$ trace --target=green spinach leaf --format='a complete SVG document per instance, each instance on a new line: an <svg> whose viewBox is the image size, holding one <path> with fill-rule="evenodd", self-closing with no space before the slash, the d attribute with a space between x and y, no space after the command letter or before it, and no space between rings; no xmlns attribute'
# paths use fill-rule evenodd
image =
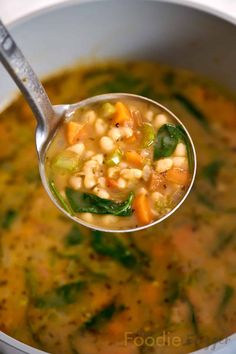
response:
<svg viewBox="0 0 236 354"><path fill-rule="evenodd" d="M86 193L81 193L70 188L66 188L66 195L71 207L74 212L88 212L96 214L109 214L119 216L128 216L132 215L133 211L132 209L133 193L130 193L129 197L125 201L121 202L116 202L111 200L100 198L95 195Z"/></svg>
<svg viewBox="0 0 236 354"><path fill-rule="evenodd" d="M208 164L209 165L204 166L202 172L204 177L214 186L216 185L217 179L221 168L223 164L223 162L219 160L215 160Z"/></svg>
<svg viewBox="0 0 236 354"><path fill-rule="evenodd" d="M12 209L8 209L2 219L1 225L3 229L4 229L8 230L11 226L15 220L18 215L18 212L16 210Z"/></svg>
<svg viewBox="0 0 236 354"><path fill-rule="evenodd" d="M207 120L205 116L191 101L182 94L180 93L174 93L173 96L177 101L179 101L188 112L195 117L204 128L209 129L209 125Z"/></svg>
<svg viewBox="0 0 236 354"><path fill-rule="evenodd" d="M58 201L61 206L70 214L73 215L73 212L71 208L56 187L54 181L49 181L49 186L52 192L52 193Z"/></svg>
<svg viewBox="0 0 236 354"><path fill-rule="evenodd" d="M81 231L77 225L73 225L71 229L67 235L66 234L65 241L65 245L68 246L74 246L82 243L84 238L84 237L81 232Z"/></svg>
<svg viewBox="0 0 236 354"><path fill-rule="evenodd" d="M219 313L223 311L224 311L225 308L228 304L232 298L234 294L234 288L229 285L225 285L223 292L223 295L222 300L219 307Z"/></svg>
<svg viewBox="0 0 236 354"><path fill-rule="evenodd" d="M125 306L123 305L117 305L113 302L106 306L97 313L82 325L81 329L86 330L99 330L101 326L105 325L105 324L111 320L114 315L121 312L125 310Z"/></svg>
<svg viewBox="0 0 236 354"><path fill-rule="evenodd" d="M154 160L158 160L158 159L172 155L176 148L179 139L178 132L175 125L171 124L164 124L158 131L155 142L154 143Z"/></svg>
<svg viewBox="0 0 236 354"><path fill-rule="evenodd" d="M101 255L108 256L115 260L127 268L134 268L138 265L138 260L134 252L133 252L116 237L116 235L112 235L95 230L91 234L91 245L94 250Z"/></svg>
<svg viewBox="0 0 236 354"><path fill-rule="evenodd" d="M168 157L172 155L175 150L177 145L179 141L182 141L186 146L189 165L189 169L191 172L193 171L194 163L192 147L186 132L181 125L176 125L169 123L162 125L158 132L154 144L154 161L164 157Z"/></svg>
<svg viewBox="0 0 236 354"><path fill-rule="evenodd" d="M52 290L44 295L35 299L35 306L39 308L53 308L62 307L66 305L75 303L77 299L77 297L85 287L86 283L83 281L79 281L75 282L69 283Z"/></svg>

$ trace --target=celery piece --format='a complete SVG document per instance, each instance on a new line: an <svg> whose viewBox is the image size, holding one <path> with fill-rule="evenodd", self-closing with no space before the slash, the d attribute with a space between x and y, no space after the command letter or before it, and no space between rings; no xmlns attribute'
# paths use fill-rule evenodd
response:
<svg viewBox="0 0 236 354"><path fill-rule="evenodd" d="M65 150L65 151L60 152L53 160L52 163L52 168L59 170L61 170L67 172L72 172L76 170L78 168L79 164L79 156L75 153L74 152Z"/></svg>
<svg viewBox="0 0 236 354"><path fill-rule="evenodd" d="M116 110L114 105L108 102L106 104L105 102L102 106L101 113L104 118L110 117L110 116L114 114Z"/></svg>
<svg viewBox="0 0 236 354"><path fill-rule="evenodd" d="M119 164L121 162L122 156L122 152L118 149L116 150L111 154L107 157L106 162L105 160L106 165L110 166L114 166Z"/></svg>
<svg viewBox="0 0 236 354"><path fill-rule="evenodd" d="M143 135L142 139L141 144L143 148L146 148L150 146L154 143L155 138L155 134L154 129L152 125L148 123L144 123L141 129L142 131L142 135Z"/></svg>

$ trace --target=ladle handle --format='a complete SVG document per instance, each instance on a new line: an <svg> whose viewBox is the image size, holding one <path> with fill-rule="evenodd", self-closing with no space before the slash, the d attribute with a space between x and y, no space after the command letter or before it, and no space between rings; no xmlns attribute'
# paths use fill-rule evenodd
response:
<svg viewBox="0 0 236 354"><path fill-rule="evenodd" d="M54 112L50 101L42 85L37 76L30 65L25 58L21 51L18 47L8 31L0 19L0 60L10 75L17 85L24 96L28 102L38 122L38 126L44 130L47 125L48 119L54 116Z"/></svg>

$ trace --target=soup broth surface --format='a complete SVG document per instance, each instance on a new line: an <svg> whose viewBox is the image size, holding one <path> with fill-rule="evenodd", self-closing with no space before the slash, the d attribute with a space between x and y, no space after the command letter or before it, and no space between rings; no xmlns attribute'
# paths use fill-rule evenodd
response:
<svg viewBox="0 0 236 354"><path fill-rule="evenodd" d="M0 135L1 139L0 164L0 330L25 343L54 354L183 354L209 345L234 333L236 329L236 202L236 99L223 89L190 72L154 63L132 62L110 62L71 69L48 79L44 84L53 104L63 103L73 103L92 95L110 92L128 92L143 95L158 101L172 110L183 122L193 138L198 158L198 173L194 187L185 203L175 214L158 226L138 233L126 234L108 234L79 227L61 214L49 199L42 186L38 171L38 162L34 144L35 119L21 96L0 114Z"/></svg>

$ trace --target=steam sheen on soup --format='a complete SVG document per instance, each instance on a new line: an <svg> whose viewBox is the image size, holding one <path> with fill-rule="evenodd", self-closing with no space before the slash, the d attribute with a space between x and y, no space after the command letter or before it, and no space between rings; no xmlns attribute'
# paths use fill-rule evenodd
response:
<svg viewBox="0 0 236 354"><path fill-rule="evenodd" d="M38 164L34 144L34 120L21 96L0 114L0 135L1 139L0 162L0 330L30 345L54 354L183 354L215 342L235 332L236 328L236 159L236 99L223 89L189 72L154 63L130 62L115 62L76 68L62 73L47 80L45 86L53 103L76 102L91 95L109 92L130 92L153 98L167 106L181 118L192 136L197 150L198 160L198 173L194 187L184 205L172 216L161 224L145 231L129 234L108 234L79 227L61 214L49 199L42 186L38 173Z"/></svg>

